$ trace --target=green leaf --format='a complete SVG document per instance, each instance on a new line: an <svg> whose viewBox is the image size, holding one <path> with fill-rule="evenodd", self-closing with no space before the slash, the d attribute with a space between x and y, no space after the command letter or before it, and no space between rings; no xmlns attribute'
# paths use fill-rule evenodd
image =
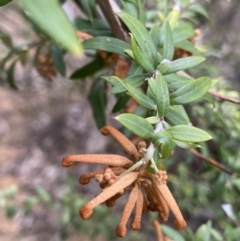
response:
<svg viewBox="0 0 240 241"><path fill-rule="evenodd" d="M151 124L157 124L160 120L161 119L157 116L153 116L151 117L145 118L145 120L146 120Z"/></svg>
<svg viewBox="0 0 240 241"><path fill-rule="evenodd" d="M13 89L17 90L18 88L16 84L15 83L14 71L15 71L16 64L18 60L17 58L14 62L13 60L13 63L12 63L7 71L7 79L9 86Z"/></svg>
<svg viewBox="0 0 240 241"><path fill-rule="evenodd" d="M99 79L97 80L96 80L92 87L89 97L89 100L91 104L93 114L98 128L100 128L106 125L105 107L106 107L106 94L104 88L104 82Z"/></svg>
<svg viewBox="0 0 240 241"><path fill-rule="evenodd" d="M165 116L168 111L170 104L169 93L167 84L164 79L162 75L159 73L156 74L155 83L156 103L157 105L158 114L160 118Z"/></svg>
<svg viewBox="0 0 240 241"><path fill-rule="evenodd" d="M154 110L156 108L155 105L155 104L150 98L137 88L133 87L130 85L125 85L130 94L136 101L138 103L142 106L148 109L150 109Z"/></svg>
<svg viewBox="0 0 240 241"><path fill-rule="evenodd" d="M110 76L112 77L106 76L102 76L101 78L110 83L113 85L113 88L111 89L110 94L116 94L120 93L125 92L127 91L126 87L123 81L123 80L116 76Z"/></svg>
<svg viewBox="0 0 240 241"><path fill-rule="evenodd" d="M124 53L133 60L135 60L133 53L133 51L129 49L125 49L127 50L124 50Z"/></svg>
<svg viewBox="0 0 240 241"><path fill-rule="evenodd" d="M146 75L141 74L138 74L134 75L130 76L130 74L125 80L124 78L124 83L128 84L126 85L131 85L133 87L138 87L144 83L145 81Z"/></svg>
<svg viewBox="0 0 240 241"><path fill-rule="evenodd" d="M0 6L3 6L11 2L13 0L0 0Z"/></svg>
<svg viewBox="0 0 240 241"><path fill-rule="evenodd" d="M151 29L150 32L151 37L154 44L156 47L159 43L160 30L159 26L156 24L154 24Z"/></svg>
<svg viewBox="0 0 240 241"><path fill-rule="evenodd" d="M211 228L212 224L211 221L208 221L207 224L201 225L196 232L195 236L196 240L197 241L210 241L211 233Z"/></svg>
<svg viewBox="0 0 240 241"><path fill-rule="evenodd" d="M172 32L169 24L168 21L165 21L164 24L164 35L163 52L163 58L165 59L172 60L174 53L174 48Z"/></svg>
<svg viewBox="0 0 240 241"><path fill-rule="evenodd" d="M94 6L96 5L96 1L94 0L87 0L89 1L83 0L77 0L80 2L81 6L81 10L83 10L83 11L87 16L90 21L94 20L93 19L94 13L95 12L94 9L95 9Z"/></svg>
<svg viewBox="0 0 240 241"><path fill-rule="evenodd" d="M127 90L125 83L126 84L129 86L129 85L132 87L138 87L144 83L145 79L145 75L139 74L140 75L135 75L127 77L126 79L122 80L119 78L115 76L107 77L109 76L103 76L102 78L113 85L114 86L111 91L110 93L112 94L116 94L124 92L128 91Z"/></svg>
<svg viewBox="0 0 240 241"><path fill-rule="evenodd" d="M121 0L120 1L125 12L131 15L136 18L138 18L138 14L135 1Z"/></svg>
<svg viewBox="0 0 240 241"><path fill-rule="evenodd" d="M211 234L216 241L220 241L224 240L223 237L220 232L214 229L211 229Z"/></svg>
<svg viewBox="0 0 240 241"><path fill-rule="evenodd" d="M113 53L116 53L122 56L128 57L127 54L125 54L124 50L129 49L130 49L130 45L123 41L115 38L109 37L95 37L82 42L82 45L84 49L91 49L102 50Z"/></svg>
<svg viewBox="0 0 240 241"><path fill-rule="evenodd" d="M143 73L143 70L136 61L132 61L130 69L128 72L127 77L137 75L139 75Z"/></svg>
<svg viewBox="0 0 240 241"><path fill-rule="evenodd" d="M97 56L93 61L82 67L73 72L69 79L71 79L75 80L76 79L82 79L88 77L86 76L91 76L96 72L104 67L104 63L101 57Z"/></svg>
<svg viewBox="0 0 240 241"><path fill-rule="evenodd" d="M178 8L174 8L169 14L167 17L167 21L168 21L171 27L171 29L174 29L176 26L178 22L180 13L180 9Z"/></svg>
<svg viewBox="0 0 240 241"><path fill-rule="evenodd" d="M163 59L160 63L157 68L160 72L162 74L167 74L169 70L171 65L171 61L167 60L168 59Z"/></svg>
<svg viewBox="0 0 240 241"><path fill-rule="evenodd" d="M172 127L167 130L174 140L176 140L186 142L191 142L195 143L196 142L201 142L206 141L211 139L211 136L206 132L198 128L192 126L184 125L178 125L173 127Z"/></svg>
<svg viewBox="0 0 240 241"><path fill-rule="evenodd" d="M61 49L55 44L52 44L51 47L51 54L54 64L59 72L62 76L65 76L66 72L66 68L65 63L63 58L63 54Z"/></svg>
<svg viewBox="0 0 240 241"><path fill-rule="evenodd" d="M208 20L209 16L209 15L207 11L199 4L191 4L189 8L188 9L193 11L207 18Z"/></svg>
<svg viewBox="0 0 240 241"><path fill-rule="evenodd" d="M0 38L5 45L10 48L12 48L12 42L11 37L10 37L6 34L1 31L0 32Z"/></svg>
<svg viewBox="0 0 240 241"><path fill-rule="evenodd" d="M164 75L164 78L165 80L168 84L169 88L175 90L180 88L193 81L191 80L193 79L190 79L186 77L176 74L167 74L169 75Z"/></svg>
<svg viewBox="0 0 240 241"><path fill-rule="evenodd" d="M188 103L201 99L207 92L211 85L211 79L207 77L202 77L197 79L182 87L170 95L170 98L171 104L184 104Z"/></svg>
<svg viewBox="0 0 240 241"><path fill-rule="evenodd" d="M202 57L187 57L179 59L178 59L171 62L169 60L169 69L161 73L164 74L168 74L173 73L178 71L187 69L195 66L200 64L201 63L206 59Z"/></svg>
<svg viewBox="0 0 240 241"><path fill-rule="evenodd" d="M190 120L188 115L185 109L182 105L173 105L174 110L175 110L184 117L188 124L190 123Z"/></svg>
<svg viewBox="0 0 240 241"><path fill-rule="evenodd" d="M177 231L172 228L169 227L169 226L162 224L161 225L162 229L165 235L166 235L172 239L174 239L176 241L185 241L181 234Z"/></svg>
<svg viewBox="0 0 240 241"><path fill-rule="evenodd" d="M189 142L185 142L174 140L174 143L178 146L184 149L199 148L201 148L201 146L197 144Z"/></svg>
<svg viewBox="0 0 240 241"><path fill-rule="evenodd" d="M145 0L137 0L137 6L138 14L138 18L136 19L139 19L144 26L146 23L146 15L145 4Z"/></svg>
<svg viewBox="0 0 240 241"><path fill-rule="evenodd" d="M147 139L152 137L154 133L154 130L151 124L143 118L133 114L122 114L114 118L131 131L138 136L142 137Z"/></svg>
<svg viewBox="0 0 240 241"><path fill-rule="evenodd" d="M130 96L126 94L121 94L118 98L118 99L112 110L112 113L115 113L126 107L126 105L130 98Z"/></svg>
<svg viewBox="0 0 240 241"><path fill-rule="evenodd" d="M57 1L53 0L49 1L49 0L34 1L24 0L19 0L21 4L23 9L36 25L37 25L57 43L63 46L67 50L75 54L80 54L82 49L78 39L76 35L75 30L73 26L62 10L60 5Z"/></svg>
<svg viewBox="0 0 240 241"><path fill-rule="evenodd" d="M178 26L173 29L173 34L172 32L173 36L174 44L176 44L183 41L188 39L193 36L196 35L196 34L193 28L190 24L184 23L180 23Z"/></svg>
<svg viewBox="0 0 240 241"><path fill-rule="evenodd" d="M186 40L181 42L180 42L174 45L176 47L187 51L197 56L201 56L202 54L196 49L192 43Z"/></svg>
<svg viewBox="0 0 240 241"><path fill-rule="evenodd" d="M123 12L119 12L121 13L116 13L116 14L127 26L135 38L140 49L147 59L151 62L154 67L156 67L158 63L158 59L156 47L155 47L152 39L151 36L145 27L140 21L128 14Z"/></svg>
<svg viewBox="0 0 240 241"><path fill-rule="evenodd" d="M171 125L187 125L188 123L188 122L179 112L175 110L171 107L168 111L165 117Z"/></svg>
<svg viewBox="0 0 240 241"><path fill-rule="evenodd" d="M239 239L240 235L240 227L236 227L236 228L233 229L233 228L226 230L225 231L224 235L227 240L229 240L234 241Z"/></svg>
<svg viewBox="0 0 240 241"><path fill-rule="evenodd" d="M170 156L173 149L173 141L171 135L166 131L161 131L157 133L152 137L152 142L157 149L159 153L160 154L162 159L165 159L169 157Z"/></svg>
<svg viewBox="0 0 240 241"><path fill-rule="evenodd" d="M154 71L154 67L152 63L147 59L145 53L142 52L135 39L133 35L131 34L130 33L131 39L131 44L132 50L134 57L135 61L145 70L149 73L153 73Z"/></svg>
<svg viewBox="0 0 240 241"><path fill-rule="evenodd" d="M102 19L93 19L92 21L77 17L78 18L74 19L74 22L77 28L78 29L83 32L85 32L94 36L111 36L113 35L109 25L107 21ZM85 1L87 0L83 0Z"/></svg>

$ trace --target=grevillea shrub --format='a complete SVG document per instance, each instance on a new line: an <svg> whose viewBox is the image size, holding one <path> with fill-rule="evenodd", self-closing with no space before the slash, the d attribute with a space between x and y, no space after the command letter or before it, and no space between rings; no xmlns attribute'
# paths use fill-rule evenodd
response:
<svg viewBox="0 0 240 241"><path fill-rule="evenodd" d="M224 193L224 185L230 182L230 189L239 188L239 176L235 176L231 179L225 175L233 172L223 165L222 156L227 156L231 160L227 162L233 170L239 170L239 165L233 161L239 153L235 146L240 137L234 135L237 129L229 121L235 118L239 113L238 107L226 107L230 111L224 121L220 118L221 108L227 102L239 104L237 100L215 90L216 81L211 79L208 71L212 66L204 63L207 52L198 46L198 40L201 36L201 31L195 27L201 25L201 20L210 18L207 12L197 1L177 0L152 1L136 0L109 1L105 0L71 0L75 7L79 8L84 16L78 15L72 23L63 12L61 5L69 1L55 1L43 0L39 1L19 0L20 6L26 18L32 23L39 40L21 47L12 45L11 38L2 32L0 38L9 49L0 66L7 76L6 80L12 88L17 89L13 74L16 63L23 60L28 50L36 48L36 55L34 65L39 74L49 81L53 81L58 72L66 77L66 67L63 57L66 51L76 54L84 52L92 61L75 71L68 77L74 81L91 76L93 80L89 96L94 118L103 136L111 135L125 151L126 155L108 154L83 154L69 155L63 158L62 165L68 167L82 163L104 165L102 169L82 174L79 180L80 184L87 185L93 178L102 190L99 194L80 208L79 214L84 219L90 218L94 209L100 204L105 203L107 207L114 207L118 198L128 192L128 197L119 223L115 231L116 235L123 237L127 234L127 222L131 217L130 226L133 230L140 230L142 214L156 212L159 220L154 220L153 225L157 231L158 240L184 240L182 236L165 225L158 223L168 221L170 212L175 218L172 225L177 230L183 230L187 224L179 206L183 206L186 214L187 204L178 205L172 192L181 195L186 194L195 201L205 204L204 189L200 184L193 188L185 189L189 184L188 177L193 171L193 162L187 162L189 153L199 160L212 164L214 168L203 166L202 173L213 182L212 188L217 187L221 204L225 202L234 204L235 196L228 192ZM186 240L224 240L210 221L198 228L195 235L188 227L185 234ZM122 128L117 129L106 122L106 110L108 94L114 95L114 104L111 115L116 119L112 125L121 124ZM225 240L234 240L240 229L232 229L224 222L215 222L218 229L228 228L224 235ZM180 149L186 149L182 166L176 160ZM234 138L234 143L229 143L223 132L230 132ZM180 174L176 182L168 186L167 181ZM0 7L12 1L0 0ZM174 170L174 165L180 166L179 171ZM237 217L228 215L236 223ZM222 163L213 159L214 154ZM227 146L234 150L228 152ZM192 178L193 184L198 183ZM181 187L176 190L174 186Z"/></svg>

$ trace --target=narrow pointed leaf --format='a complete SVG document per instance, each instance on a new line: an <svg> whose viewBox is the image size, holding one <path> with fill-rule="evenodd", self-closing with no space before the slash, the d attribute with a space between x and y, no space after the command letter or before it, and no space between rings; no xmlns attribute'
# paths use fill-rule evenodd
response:
<svg viewBox="0 0 240 241"><path fill-rule="evenodd" d="M189 10L191 10L199 14L200 14L208 19L209 18L209 14L208 13L200 4L192 4L189 8Z"/></svg>
<svg viewBox="0 0 240 241"><path fill-rule="evenodd" d="M107 77L109 76L103 76L102 78L113 85L113 88L110 93L112 94L116 94L120 93L125 92L127 91L126 84L129 86L134 87L138 87L143 84L145 80L144 79L144 75L133 75L135 76L130 76L123 80L115 76Z"/></svg>
<svg viewBox="0 0 240 241"><path fill-rule="evenodd" d="M192 80L188 78L181 76L177 74L167 74L169 75L164 75L164 78L165 80L168 84L169 88L175 90L179 89L184 86L190 83L191 81L192 83Z"/></svg>
<svg viewBox="0 0 240 241"><path fill-rule="evenodd" d="M158 114L160 118L165 116L168 111L170 104L169 93L168 89L167 84L164 79L162 75L159 73L160 74L156 74L155 85L156 90L155 91L156 95L156 99Z"/></svg>
<svg viewBox="0 0 240 241"><path fill-rule="evenodd" d="M131 15L136 18L138 18L138 13L136 5L134 2L124 0L120 0L122 6L125 12Z"/></svg>
<svg viewBox="0 0 240 241"><path fill-rule="evenodd" d="M170 98L171 104L175 105L176 104L184 104L188 103L201 99L207 92L211 85L211 79L206 77L201 77L194 81L193 81L186 85L182 87L170 95Z"/></svg>
<svg viewBox="0 0 240 241"><path fill-rule="evenodd" d="M110 77L106 76L102 76L101 78L110 83L114 86L113 87L110 92L111 94L115 94L120 93L128 91L127 90L124 83L123 84L123 80L116 76L112 76Z"/></svg>
<svg viewBox="0 0 240 241"><path fill-rule="evenodd" d="M63 11L58 1L54 1L44 0L39 1L19 0L22 6L23 10L27 13L28 17L48 35L57 43L62 45L64 49L65 49L73 53L77 54L81 53L82 48L80 43L76 35L75 30L72 24Z"/></svg>
<svg viewBox="0 0 240 241"><path fill-rule="evenodd" d="M93 61L80 68L76 70L71 74L70 79L77 80L75 79L80 79L84 78L88 76L92 76L94 73L103 68L104 68L104 63L102 58L98 56L93 60Z"/></svg>
<svg viewBox="0 0 240 241"><path fill-rule="evenodd" d="M162 74L173 73L182 70L184 70L195 66L200 64L201 63L206 59L202 57L186 57L184 58L178 59L171 62L170 64L170 68L164 73Z"/></svg>
<svg viewBox="0 0 240 241"><path fill-rule="evenodd" d="M172 60L174 52L174 47L172 33L170 26L168 22L169 21L165 21L164 26L164 36L163 53L163 58L165 59Z"/></svg>
<svg viewBox="0 0 240 241"><path fill-rule="evenodd" d="M137 75L139 75L143 73L143 70L136 61L132 61L130 69L127 75L127 77Z"/></svg>
<svg viewBox="0 0 240 241"><path fill-rule="evenodd" d="M174 44L181 42L188 39L196 34L193 28L190 24L184 23L180 23L173 31L173 36Z"/></svg>
<svg viewBox="0 0 240 241"><path fill-rule="evenodd" d="M187 51L197 56L201 56L202 55L195 47L191 42L187 41L183 41L181 42L180 42L174 45L176 47Z"/></svg>
<svg viewBox="0 0 240 241"><path fill-rule="evenodd" d="M184 105L173 105L173 107L172 105L173 109L179 113L184 117L188 124L190 123L190 120L188 115L184 107L182 106Z"/></svg>
<svg viewBox="0 0 240 241"><path fill-rule="evenodd" d="M206 132L198 128L192 126L184 125L178 125L173 127L172 127L167 130L168 132L172 137L175 140L186 142L194 142L192 143L206 141L211 139L211 136Z"/></svg>
<svg viewBox="0 0 240 241"><path fill-rule="evenodd" d="M180 11L180 9L178 8L176 8L172 10L169 14L167 18L168 21L171 27L171 29L174 29L176 26L179 19Z"/></svg>
<svg viewBox="0 0 240 241"><path fill-rule="evenodd" d="M126 13L122 12L116 14L127 26L133 35L136 40L139 47L144 54L147 59L156 67L158 63L157 51L152 39L149 33L143 24L138 20L132 16Z"/></svg>
<svg viewBox="0 0 240 241"><path fill-rule="evenodd" d="M142 74L138 74L136 75L128 76L125 80L124 78L124 83L125 83L132 86L133 87L138 87L144 83L145 81L145 77L147 76Z"/></svg>
<svg viewBox="0 0 240 241"><path fill-rule="evenodd" d="M146 120L151 124L157 124L160 120L161 119L157 116L153 116L151 117L145 118L145 120Z"/></svg>
<svg viewBox="0 0 240 241"><path fill-rule="evenodd" d="M185 240L182 236L179 231L177 231L170 227L166 225L161 224L162 229L164 233L165 234L172 239L178 241L185 241Z"/></svg>
<svg viewBox="0 0 240 241"><path fill-rule="evenodd" d="M5 5L11 2L13 0L0 0L0 7Z"/></svg>
<svg viewBox="0 0 240 241"><path fill-rule="evenodd" d="M175 126L176 125L187 125L188 123L188 121L178 112L172 108L170 108L165 117L170 124Z"/></svg>
<svg viewBox="0 0 240 241"><path fill-rule="evenodd" d="M150 32L151 37L155 46L157 46L159 42L160 30L157 24L154 24L151 29Z"/></svg>
<svg viewBox="0 0 240 241"><path fill-rule="evenodd" d="M53 60L55 66L59 72L62 76L65 76L66 72L66 68L65 63L63 58L63 54L61 49L55 44L52 44L51 47L51 56Z"/></svg>
<svg viewBox="0 0 240 241"><path fill-rule="evenodd" d="M154 110L155 108L155 104L150 98L137 88L133 87L130 85L125 85L130 94L136 101L138 103L142 106L148 109L150 109Z"/></svg>
<svg viewBox="0 0 240 241"><path fill-rule="evenodd" d="M143 52L142 51L138 45L133 35L131 34L130 33L131 37L131 42L132 50L134 57L134 58L139 65L145 70L149 73L153 73L154 69L154 67L152 63L147 59L145 53Z"/></svg>
<svg viewBox="0 0 240 241"><path fill-rule="evenodd" d="M147 139L152 137L154 133L154 130L152 126L148 121L143 118L133 114L122 114L116 117L117 122L118 121L124 126L138 136L142 137Z"/></svg>
<svg viewBox="0 0 240 241"><path fill-rule="evenodd" d="M128 57L124 50L129 49L130 49L130 45L123 41L115 38L109 37L96 37L87 40L82 43L84 49L91 49L102 50L113 53L116 53L122 56Z"/></svg>
<svg viewBox="0 0 240 241"><path fill-rule="evenodd" d="M126 107L126 105L130 98L130 96L126 94L121 94L118 98L116 103L115 104L112 109L112 113L115 113Z"/></svg>
<svg viewBox="0 0 240 241"><path fill-rule="evenodd" d="M189 142L185 142L174 140L174 143L178 146L184 149L199 148L201 148L201 146L197 144Z"/></svg>
<svg viewBox="0 0 240 241"><path fill-rule="evenodd" d="M94 117L96 123L98 128L100 128L106 125L106 117L105 113L106 101L106 94L104 88L104 82L100 80L97 80L92 87L92 89L89 98L92 110Z"/></svg>

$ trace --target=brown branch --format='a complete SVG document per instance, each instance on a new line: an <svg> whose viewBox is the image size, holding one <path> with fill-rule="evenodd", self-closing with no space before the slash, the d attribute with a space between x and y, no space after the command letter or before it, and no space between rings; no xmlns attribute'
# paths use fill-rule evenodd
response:
<svg viewBox="0 0 240 241"><path fill-rule="evenodd" d="M240 104L240 100L233 99L223 95L216 91L210 89L208 92L215 97L224 101L226 101L236 104Z"/></svg>
<svg viewBox="0 0 240 241"><path fill-rule="evenodd" d="M126 41L126 37L124 33L124 31L120 22L116 17L108 0L98 0L97 2L101 9L111 28L115 37L121 40Z"/></svg>
<svg viewBox="0 0 240 241"><path fill-rule="evenodd" d="M232 175L232 171L228 169L228 168L214 160L214 159L207 157L203 155L194 149L190 149L191 152L196 156L207 162L211 164L227 173L227 174Z"/></svg>

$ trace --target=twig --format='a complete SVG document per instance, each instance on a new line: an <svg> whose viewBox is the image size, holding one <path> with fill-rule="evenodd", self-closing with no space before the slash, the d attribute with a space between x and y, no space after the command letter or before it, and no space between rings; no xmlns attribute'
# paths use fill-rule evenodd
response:
<svg viewBox="0 0 240 241"><path fill-rule="evenodd" d="M120 22L116 17L109 2L109 0L99 0L97 1L101 9L109 24L112 30L115 37L121 40L126 41L126 39L123 28L122 27Z"/></svg>
<svg viewBox="0 0 240 241"><path fill-rule="evenodd" d="M227 174L232 175L232 171L228 169L228 168L214 160L214 159L207 157L203 155L194 149L190 149L191 152L196 156L209 163L213 165L227 173Z"/></svg>
<svg viewBox="0 0 240 241"><path fill-rule="evenodd" d="M221 100L230 102L236 104L240 104L240 100L233 99L225 96L221 94L220 93L210 89L208 92L215 97L221 99Z"/></svg>
<svg viewBox="0 0 240 241"><path fill-rule="evenodd" d="M240 104L240 100L233 99L223 95L216 91L210 89L208 92L209 93L215 97L221 100L229 102L236 104ZM177 72L179 75L189 78L193 80L194 78L185 72L184 71L181 71Z"/></svg>

